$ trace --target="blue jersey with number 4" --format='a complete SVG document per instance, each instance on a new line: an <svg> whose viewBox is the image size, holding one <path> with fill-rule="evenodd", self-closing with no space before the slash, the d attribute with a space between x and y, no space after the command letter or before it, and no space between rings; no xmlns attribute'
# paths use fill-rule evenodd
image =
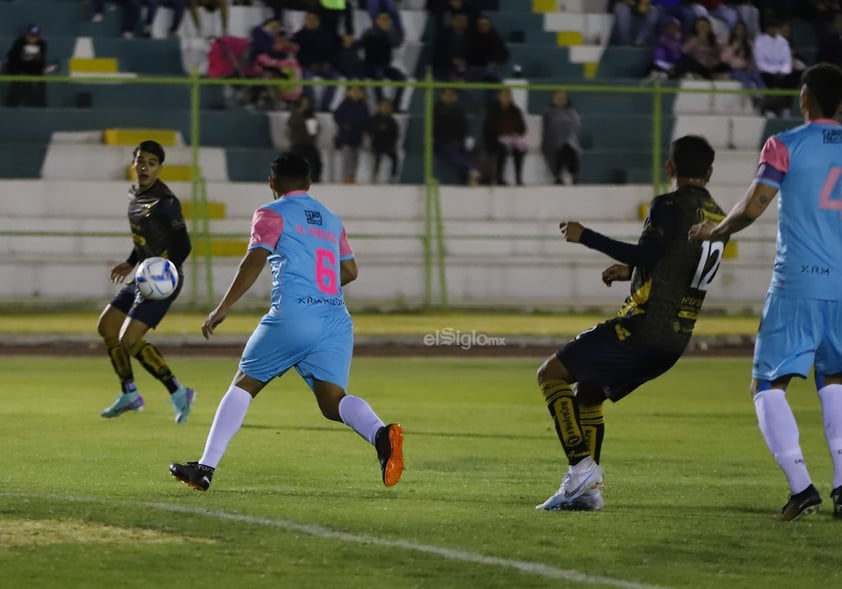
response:
<svg viewBox="0 0 842 589"><path fill-rule="evenodd" d="M257 209L253 216L249 249L263 248L271 252L268 260L273 276L270 314L282 318L347 313L340 281L340 261L354 258L340 218L324 205L303 191L294 191Z"/></svg>
<svg viewBox="0 0 842 589"><path fill-rule="evenodd" d="M778 212L778 228L774 271L769 291L783 296L829 300L842 300L842 128L835 120L814 120L809 123L776 135L768 139L762 151L756 181L779 189Z"/></svg>

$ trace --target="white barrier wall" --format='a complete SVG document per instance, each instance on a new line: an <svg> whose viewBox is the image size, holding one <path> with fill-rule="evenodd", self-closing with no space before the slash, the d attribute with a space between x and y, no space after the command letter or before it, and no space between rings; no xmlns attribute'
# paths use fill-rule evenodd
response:
<svg viewBox="0 0 842 589"><path fill-rule="evenodd" d="M452 305L573 308L617 306L627 293L625 286L604 287L600 279L601 270L612 263L606 256L578 245L564 243L557 230L561 219L574 219L613 237L635 242L640 231L639 207L652 197L649 186L583 186L579 187L481 188L441 187L447 289ZM129 255L131 245L126 214L128 184L121 182L0 181L0 300L42 300L46 302L108 299L117 289L108 280L109 268ZM342 216L360 265L360 277L345 290L351 305L419 303L424 298L424 188L420 186L318 185L311 192ZM763 219L738 237L738 258L725 261L709 294L710 303L725 306L758 307L768 284L774 252L775 212L772 207ZM208 200L226 204L226 219L211 221L211 239L247 240L253 210L272 198L267 187L259 184L209 183ZM212 267L215 296L219 298L226 288L240 259L236 257L215 257ZM186 267L189 277L196 263L200 272L196 294L189 279L182 299L205 295L202 265L194 255ZM713 187L712 192L726 211L741 195L742 189ZM256 303L266 300L270 287L267 271L247 298ZM190 185L171 184L184 203L190 200ZM434 300L438 292L438 271L433 269ZM192 233L194 245L200 240L197 232ZM86 231L105 235L83 236Z"/></svg>

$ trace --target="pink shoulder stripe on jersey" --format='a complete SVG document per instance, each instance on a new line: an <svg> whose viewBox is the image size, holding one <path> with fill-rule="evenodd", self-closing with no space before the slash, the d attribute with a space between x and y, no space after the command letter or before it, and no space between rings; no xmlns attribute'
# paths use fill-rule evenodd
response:
<svg viewBox="0 0 842 589"><path fill-rule="evenodd" d="M779 138L772 136L766 142L761 153L759 162L762 169L765 165L773 168L784 174L787 173L790 163L790 155L787 147Z"/></svg>
<svg viewBox="0 0 842 589"><path fill-rule="evenodd" d="M249 242L249 249L259 246L274 250L282 234L284 221L282 216L278 213L268 208L258 208L253 215L250 241Z"/></svg>
<svg viewBox="0 0 842 589"><path fill-rule="evenodd" d="M340 238L339 247L340 257L344 257L353 256L353 251L348 240L345 229L343 226L342 231Z"/></svg>

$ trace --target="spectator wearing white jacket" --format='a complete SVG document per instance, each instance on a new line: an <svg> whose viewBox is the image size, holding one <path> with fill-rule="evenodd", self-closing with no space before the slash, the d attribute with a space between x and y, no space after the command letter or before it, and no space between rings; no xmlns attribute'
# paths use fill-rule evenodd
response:
<svg viewBox="0 0 842 589"><path fill-rule="evenodd" d="M767 87L771 89L793 89L797 87L799 80L793 75L792 58L792 52L788 41L781 34L781 23L771 19L767 24L763 33L755 39L753 50L755 63ZM786 96L770 96L765 98L763 109L767 117L778 116L789 116L792 99Z"/></svg>

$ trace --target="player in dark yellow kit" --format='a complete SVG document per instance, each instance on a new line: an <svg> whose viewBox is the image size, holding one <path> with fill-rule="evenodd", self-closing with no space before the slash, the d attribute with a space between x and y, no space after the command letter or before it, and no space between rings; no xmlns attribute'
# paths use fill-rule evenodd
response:
<svg viewBox="0 0 842 589"><path fill-rule="evenodd" d="M101 412L101 416L107 418L116 417L127 411L143 409L144 401L135 384L130 358L134 356L144 368L168 389L176 423L183 424L189 415L195 395L193 390L182 386L174 376L159 351L143 338L149 329L158 325L180 292L184 281L182 266L191 251L191 245L179 201L169 188L158 178L165 156L163 148L156 141L144 141L133 150L132 168L136 172L138 183L130 188L128 214L134 246L127 260L114 266L111 271L111 280L116 283L122 283L138 263L147 258L159 256L170 259L179 270L179 283L174 293L164 301L146 300L141 297L133 280L122 289L103 310L98 322L97 329L105 344L113 367L121 382L122 391L113 404Z"/></svg>
<svg viewBox="0 0 842 589"><path fill-rule="evenodd" d="M690 242L687 238L689 228L703 219L713 221L724 218L724 213L705 188L711 176L715 152L702 136L683 136L672 143L666 169L674 191L653 198L638 244L620 242L585 228L575 221L562 222L560 228L567 241L578 243L605 253L619 262L604 271L602 277L606 285L619 280L631 280L631 292L617 316L580 334L545 361L538 371L538 381L569 464L558 491L536 508L547 510L600 510L603 506L601 491L603 472L599 464L604 431L603 404L606 399L616 402L644 383L661 375L675 364L688 344L708 287L717 273L724 251L725 241Z"/></svg>

